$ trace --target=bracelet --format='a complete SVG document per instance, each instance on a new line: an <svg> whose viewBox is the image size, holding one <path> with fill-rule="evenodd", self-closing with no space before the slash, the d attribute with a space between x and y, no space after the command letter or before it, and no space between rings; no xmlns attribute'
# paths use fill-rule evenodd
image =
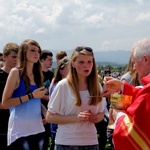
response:
<svg viewBox="0 0 150 150"><path fill-rule="evenodd" d="M34 98L33 93L30 93L32 98Z"/></svg>
<svg viewBox="0 0 150 150"><path fill-rule="evenodd" d="M30 99L34 98L33 94L31 93L29 93L28 96L29 100Z"/></svg>
<svg viewBox="0 0 150 150"><path fill-rule="evenodd" d="M20 96L19 98L20 104L22 104L22 100Z"/></svg>

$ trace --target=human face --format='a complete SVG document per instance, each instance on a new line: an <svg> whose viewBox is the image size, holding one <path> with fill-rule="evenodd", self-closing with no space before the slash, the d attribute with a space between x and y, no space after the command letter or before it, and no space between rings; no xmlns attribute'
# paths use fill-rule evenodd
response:
<svg viewBox="0 0 150 150"><path fill-rule="evenodd" d="M66 78L68 74L69 70L68 65L64 66L64 67L60 69L60 73L62 76L62 78Z"/></svg>
<svg viewBox="0 0 150 150"><path fill-rule="evenodd" d="M93 57L88 55L79 54L75 61L71 63L73 64L72 65L76 70L79 77L80 78L81 77L85 77L89 76L92 70L93 66Z"/></svg>
<svg viewBox="0 0 150 150"><path fill-rule="evenodd" d="M47 70L49 67L50 69L53 63L53 58L51 56L47 56L47 57L44 61L44 59L41 60L42 64L42 66L43 64L45 68L46 66Z"/></svg>
<svg viewBox="0 0 150 150"><path fill-rule="evenodd" d="M18 66L17 65L18 53L14 52L15 51L11 51L11 52L8 56L4 56L5 65L10 67L11 68Z"/></svg>
<svg viewBox="0 0 150 150"><path fill-rule="evenodd" d="M144 77L145 75L145 68L144 66L143 68L144 64L143 58L141 59L140 60L134 57L132 59L133 65L133 69L137 72L140 79Z"/></svg>
<svg viewBox="0 0 150 150"><path fill-rule="evenodd" d="M34 63L36 63L39 59L40 55L40 51L38 47L34 45L29 44L28 47L26 55L28 61Z"/></svg>

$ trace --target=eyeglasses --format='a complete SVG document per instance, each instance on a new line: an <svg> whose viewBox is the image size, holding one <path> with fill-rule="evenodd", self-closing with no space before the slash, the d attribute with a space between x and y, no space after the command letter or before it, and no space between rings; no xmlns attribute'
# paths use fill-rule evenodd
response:
<svg viewBox="0 0 150 150"><path fill-rule="evenodd" d="M78 52L82 51L84 49L89 52L93 52L93 49L89 47L77 47L75 50Z"/></svg>

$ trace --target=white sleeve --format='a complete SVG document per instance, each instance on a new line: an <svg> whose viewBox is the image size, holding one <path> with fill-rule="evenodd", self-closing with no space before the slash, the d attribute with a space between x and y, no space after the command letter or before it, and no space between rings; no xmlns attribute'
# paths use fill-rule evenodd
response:
<svg viewBox="0 0 150 150"><path fill-rule="evenodd" d="M119 118L126 115L124 112L118 112L117 115L114 125L115 128L116 126L116 125L118 121Z"/></svg>
<svg viewBox="0 0 150 150"><path fill-rule="evenodd" d="M104 105L104 113L107 114L108 114L107 103L106 99L107 98L103 97L102 98ZM101 84L100 83L100 89L102 93L103 91L103 89Z"/></svg>
<svg viewBox="0 0 150 150"><path fill-rule="evenodd" d="M63 115L64 115L64 110L63 112L65 103L64 100L65 100L64 95L64 90L63 85L62 85L58 83L53 91L48 104L48 111L50 111L50 112L55 114L57 113Z"/></svg>

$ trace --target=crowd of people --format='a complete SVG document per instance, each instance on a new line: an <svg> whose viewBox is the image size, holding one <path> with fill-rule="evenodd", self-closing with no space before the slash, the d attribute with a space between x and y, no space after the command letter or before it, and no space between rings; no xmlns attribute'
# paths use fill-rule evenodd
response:
<svg viewBox="0 0 150 150"><path fill-rule="evenodd" d="M126 69L123 75L118 74L116 76L112 74L110 68L101 72L102 76L98 74L93 50L91 47L79 46L74 49L71 56L67 56L66 51L61 50L57 52L56 56L57 66L54 73L51 69L53 62L53 55L51 51L42 49L40 45L37 41L30 39L26 39L21 44L13 43L7 43L3 49L3 53L0 53L0 97L0 150L13 150L17 149L24 150L87 150L104 150L108 140L111 145L111 149L118 150L124 150L128 149L137 150L146 150L150 149L149 122L150 102L149 104L150 78L150 39L143 39L136 42L131 49L131 55ZM120 93L124 95L132 96L132 103L128 108L121 110L112 107L110 97L114 93Z"/></svg>

